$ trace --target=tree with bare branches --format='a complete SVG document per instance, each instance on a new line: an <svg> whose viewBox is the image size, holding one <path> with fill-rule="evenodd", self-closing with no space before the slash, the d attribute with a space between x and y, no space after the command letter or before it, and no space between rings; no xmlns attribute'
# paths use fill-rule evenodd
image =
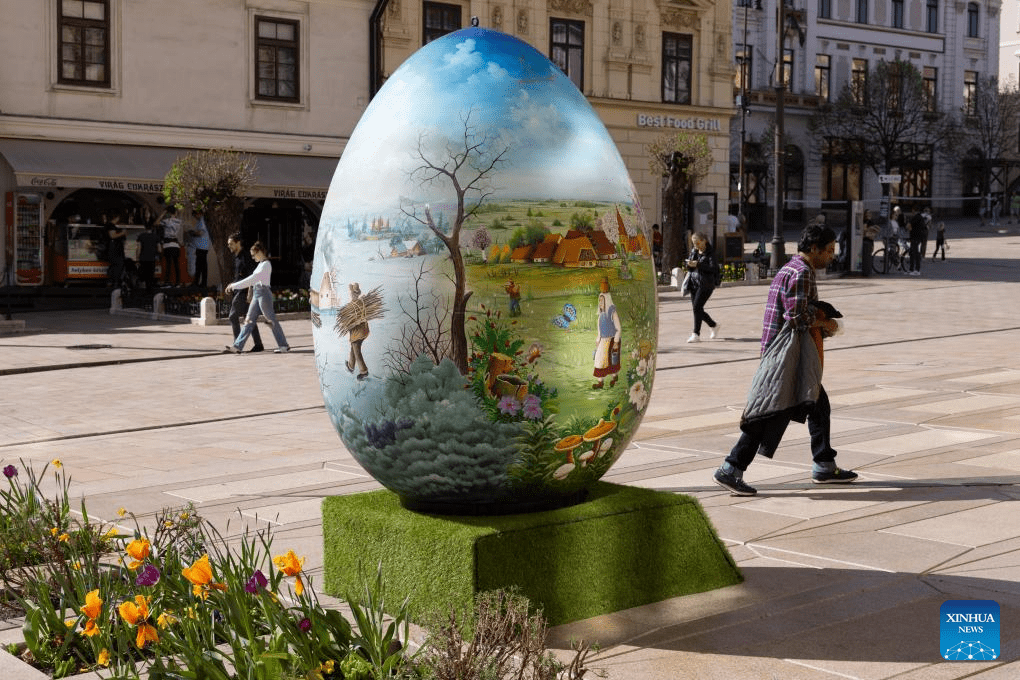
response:
<svg viewBox="0 0 1020 680"><path fill-rule="evenodd" d="M408 373L411 365L419 356L424 355L437 365L442 359L450 354L451 345L448 325L449 301L430 286L431 272L422 260L418 272L413 274L413 285L407 296L397 295L397 304L406 320L396 341L386 352L385 360L388 368L397 373Z"/></svg>
<svg viewBox="0 0 1020 680"><path fill-rule="evenodd" d="M1004 166L1017 160L1018 126L1020 122L1020 93L1015 82L1008 82L1001 87L997 76L979 76L971 97L965 102L960 114L962 125L952 127L957 134L948 141L955 151L954 156L959 159L978 156L981 162L981 190L982 196L1003 188L994 184L992 168L998 165Z"/></svg>
<svg viewBox="0 0 1020 680"><path fill-rule="evenodd" d="M467 302L472 294L467 288L464 260L460 245L461 230L465 221L474 215L483 201L494 192L488 181L497 168L506 163L510 146L499 147L494 137L480 131L470 122L472 110L462 117L463 135L458 139L445 140L440 149L427 149L425 133L419 137L416 155L421 164L411 171L410 177L421 186L435 186L444 190L452 190L455 198L456 212L448 228L442 229L433 218L429 205L424 206L424 218L418 214L417 208L402 210L406 215L424 225L441 241L447 250L453 267L454 290L450 318L450 347L449 356L462 375L468 372L468 345L465 327Z"/></svg>
<svg viewBox="0 0 1020 680"><path fill-rule="evenodd" d="M925 86L922 75L910 61L879 61L864 77L849 81L834 103L825 106L809 119L809 128L816 142L830 155L851 157L867 166L876 174L894 173L914 158L945 146L935 143L946 138L951 131L946 125L946 118L937 108ZM883 195L888 195L890 184L883 184Z"/></svg>

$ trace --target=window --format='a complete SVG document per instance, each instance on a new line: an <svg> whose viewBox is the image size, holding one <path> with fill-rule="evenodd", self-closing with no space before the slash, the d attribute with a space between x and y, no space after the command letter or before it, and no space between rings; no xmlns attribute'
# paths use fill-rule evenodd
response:
<svg viewBox="0 0 1020 680"><path fill-rule="evenodd" d="M979 7L977 3L973 2L967 4L967 37L979 37Z"/></svg>
<svg viewBox="0 0 1020 680"><path fill-rule="evenodd" d="M584 22L552 18L550 20L551 61L558 66L579 89L583 91L584 80L583 75L584 43L584 35L585 27Z"/></svg>
<svg viewBox="0 0 1020 680"><path fill-rule="evenodd" d="M831 0L819 0L818 7L818 17L827 19L831 17Z"/></svg>
<svg viewBox="0 0 1020 680"><path fill-rule="evenodd" d="M824 101L828 101L830 96L830 55L816 54L815 77L815 95L819 97Z"/></svg>
<svg viewBox="0 0 1020 680"><path fill-rule="evenodd" d="M794 60L793 50L785 47L783 53L782 84L788 91L792 92L792 79Z"/></svg>
<svg viewBox="0 0 1020 680"><path fill-rule="evenodd" d="M67 84L110 87L110 21L108 0L62 0L59 4L59 82Z"/></svg>
<svg viewBox="0 0 1020 680"><path fill-rule="evenodd" d="M903 99L903 79L900 71L899 62L893 62L888 65L887 74L888 102L888 106L890 113L896 114L901 112Z"/></svg>
<svg viewBox="0 0 1020 680"><path fill-rule="evenodd" d="M752 90L752 70L753 46L737 44L735 52L735 59L737 66L734 85L738 91Z"/></svg>
<svg viewBox="0 0 1020 680"><path fill-rule="evenodd" d="M662 66L663 70L662 91L662 101L680 104L691 104L691 85L693 36L688 34L679 34L663 32L662 37Z"/></svg>
<svg viewBox="0 0 1020 680"><path fill-rule="evenodd" d="M976 115L976 98L978 74L974 71L965 71L964 78L964 111L965 115L970 116Z"/></svg>
<svg viewBox="0 0 1020 680"><path fill-rule="evenodd" d="M932 33L938 33L938 19L939 11L938 0L927 0L927 32Z"/></svg>
<svg viewBox="0 0 1020 680"><path fill-rule="evenodd" d="M863 171L863 165L859 159L863 157L858 141L844 139L828 139L823 149L821 171L822 175L821 194L822 201L851 200L860 200Z"/></svg>
<svg viewBox="0 0 1020 680"><path fill-rule="evenodd" d="M892 0L892 26L895 28L904 28L904 4L903 0Z"/></svg>
<svg viewBox="0 0 1020 680"><path fill-rule="evenodd" d="M857 23L868 23L868 0L857 0L856 11L856 19Z"/></svg>
<svg viewBox="0 0 1020 680"><path fill-rule="evenodd" d="M857 105L866 105L867 99L868 61L863 59L854 58L852 62L851 82L850 85L854 101Z"/></svg>
<svg viewBox="0 0 1020 680"><path fill-rule="evenodd" d="M925 100L926 111L931 112L936 112L938 103L937 94L937 68L925 66L923 70L923 85L925 96Z"/></svg>
<svg viewBox="0 0 1020 680"><path fill-rule="evenodd" d="M256 16L255 21L256 77L256 99L294 102L299 101L298 57L299 53L299 25L297 21Z"/></svg>
<svg viewBox="0 0 1020 680"><path fill-rule="evenodd" d="M458 30L462 27L461 20L461 6L434 2L425 2L423 6L423 45L443 36Z"/></svg>

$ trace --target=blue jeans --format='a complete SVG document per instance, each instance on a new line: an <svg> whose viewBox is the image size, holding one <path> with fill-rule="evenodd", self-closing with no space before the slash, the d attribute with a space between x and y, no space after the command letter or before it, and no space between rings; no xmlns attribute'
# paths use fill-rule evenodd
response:
<svg viewBox="0 0 1020 680"><path fill-rule="evenodd" d="M278 347L289 347L288 343L281 326L276 318L273 307L273 297L270 287L256 283L253 289L253 297L244 323L239 334L232 345L241 351L254 330L260 312L271 324L274 337Z"/></svg>

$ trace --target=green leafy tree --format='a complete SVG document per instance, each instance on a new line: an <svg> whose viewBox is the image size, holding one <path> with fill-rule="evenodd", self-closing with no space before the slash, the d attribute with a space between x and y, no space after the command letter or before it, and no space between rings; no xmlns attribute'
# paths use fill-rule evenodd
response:
<svg viewBox="0 0 1020 680"><path fill-rule="evenodd" d="M663 229L663 265L666 270L676 266L687 255L687 246L684 231L684 209L686 193L699 181L707 177L711 164L711 153L706 135L685 130L664 134L646 147L650 160L650 169L653 174L667 179L666 202L667 222Z"/></svg>
<svg viewBox="0 0 1020 680"><path fill-rule="evenodd" d="M254 181L256 174L256 161L253 155L224 150L193 151L177 160L166 175L164 181L164 197L168 203L193 211L202 210L204 216L223 282L229 281L233 272L233 256L225 246L227 238L240 228L243 206L243 198Z"/></svg>

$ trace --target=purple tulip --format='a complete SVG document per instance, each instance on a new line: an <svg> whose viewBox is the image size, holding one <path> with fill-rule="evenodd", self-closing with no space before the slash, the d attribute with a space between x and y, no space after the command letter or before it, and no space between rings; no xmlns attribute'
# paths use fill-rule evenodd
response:
<svg viewBox="0 0 1020 680"><path fill-rule="evenodd" d="M251 577L246 583L245 588L246 592L254 594L258 593L260 589L265 588L268 584L268 582L261 570L256 570Z"/></svg>
<svg viewBox="0 0 1020 680"><path fill-rule="evenodd" d="M304 618L298 623L299 629L303 632L307 632L311 627L311 623L308 618Z"/></svg>
<svg viewBox="0 0 1020 680"><path fill-rule="evenodd" d="M154 586L159 582L161 575L159 569L155 566L151 564L146 564L141 570L136 579L135 583L139 586Z"/></svg>
<svg viewBox="0 0 1020 680"><path fill-rule="evenodd" d="M3 475L9 479L14 477L18 475L18 469L13 465L8 465L3 468Z"/></svg>

